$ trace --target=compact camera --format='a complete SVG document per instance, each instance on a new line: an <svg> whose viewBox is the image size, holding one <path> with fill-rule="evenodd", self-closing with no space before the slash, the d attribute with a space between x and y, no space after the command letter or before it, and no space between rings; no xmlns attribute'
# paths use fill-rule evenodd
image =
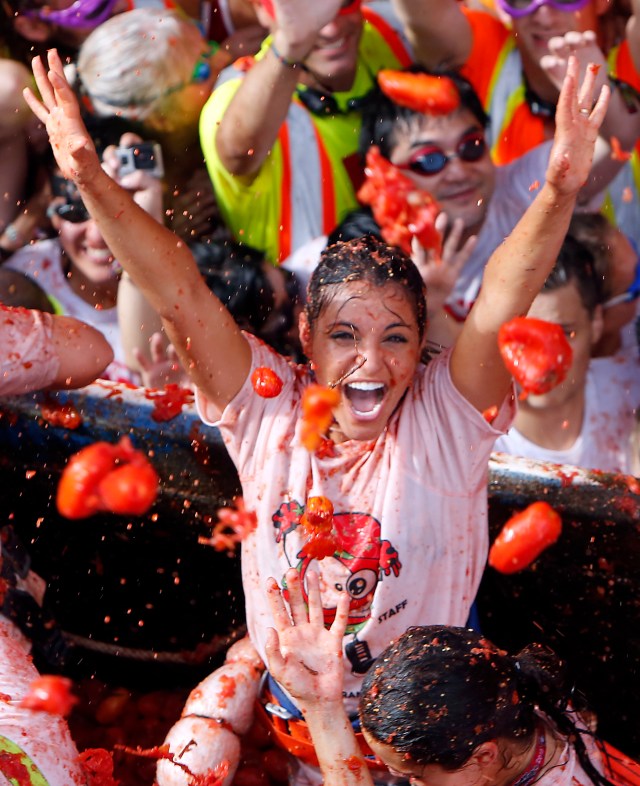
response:
<svg viewBox="0 0 640 786"><path fill-rule="evenodd" d="M137 170L143 170L156 177L160 178L164 176L164 170L161 146L155 142L143 142L127 147L121 147L117 148L116 152L119 164L118 175L123 176Z"/></svg>

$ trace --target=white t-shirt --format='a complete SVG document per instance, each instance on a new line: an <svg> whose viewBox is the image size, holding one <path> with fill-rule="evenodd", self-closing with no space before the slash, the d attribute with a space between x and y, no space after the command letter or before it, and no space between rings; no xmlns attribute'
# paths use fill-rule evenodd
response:
<svg viewBox="0 0 640 786"><path fill-rule="evenodd" d="M46 712L23 709L18 704L27 695L31 683L40 676L30 659L28 642L13 623L0 614L0 734L27 754L44 776L49 786L86 786L87 782L84 772L77 760L78 751L71 737L67 723L63 718ZM0 773L0 785L9 784L9 780ZM5 747L0 739L0 752Z"/></svg>
<svg viewBox="0 0 640 786"><path fill-rule="evenodd" d="M508 426L514 411L509 397L492 425L457 391L450 378L447 352L419 369L412 386L377 441L348 441L335 446L335 457L319 458L300 443L301 392L313 381L308 369L293 366L254 337L247 334L253 353L252 369L268 365L285 383L278 397L264 400L254 392L249 378L218 420L201 392L196 398L203 422L218 426L241 480L246 507L257 514L258 528L242 542L242 567L248 628L252 641L263 659L266 629L273 625L265 591L267 577L274 577L281 585L287 568L296 567L303 576L311 566L320 573L326 623L332 622L335 612L335 587L345 586L351 596L351 610L345 638L345 694L348 712L355 712L363 674L383 648L411 625L437 624L465 625L485 565L488 545L487 514L488 459L497 435ZM305 555L305 536L298 525L308 496L323 495L332 501L340 551L318 562Z"/></svg>
<svg viewBox="0 0 640 786"><path fill-rule="evenodd" d="M496 441L495 450L536 460L613 472L631 473L632 469L632 448L630 438L636 422L636 411L640 405L640 360L638 356L619 353L615 356L591 359L585 389L585 411L581 432L573 445L565 450L551 450L531 442L514 427Z"/></svg>
<svg viewBox="0 0 640 786"><path fill-rule="evenodd" d="M49 386L55 378L59 367L59 359L55 352L52 337L52 315L31 310L11 308L0 305L0 395L19 394Z"/></svg>
<svg viewBox="0 0 640 786"><path fill-rule="evenodd" d="M116 306L109 309L97 309L79 297L72 289L64 273L61 256L61 248L58 240L54 238L37 242L19 250L5 263L6 267L19 271L35 281L55 304L59 313L77 318L100 331L106 338L114 352L114 361L107 367L102 377L114 380L135 381L135 376L126 365L121 339Z"/></svg>

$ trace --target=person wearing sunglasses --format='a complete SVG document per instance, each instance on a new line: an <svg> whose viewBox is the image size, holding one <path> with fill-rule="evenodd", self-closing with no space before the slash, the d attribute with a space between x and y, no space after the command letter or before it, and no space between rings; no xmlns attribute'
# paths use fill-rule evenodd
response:
<svg viewBox="0 0 640 786"><path fill-rule="evenodd" d="M271 262L280 262L309 239L332 230L349 211L357 207L356 191L363 177L363 166L357 155L362 103L380 69L406 67L415 57L434 66L455 56L457 41L445 34L430 48L423 44L427 34L422 25L422 3L417 0L386 0L363 3L358 0L327 0L318 4L307 0L253 0L259 22L271 32L257 56L223 72L214 93L205 106L200 123L201 144L222 213L235 238L265 252ZM448 0L431 0L441 6Z"/></svg>
<svg viewBox="0 0 640 786"><path fill-rule="evenodd" d="M612 89L612 98L602 135L617 137L623 150L634 153L608 188L615 211L610 206L609 216L614 215L616 225L636 241L640 243L640 224L638 178L640 159L635 148L640 131L640 29L634 14L637 3L632 4L626 30L612 35L606 26L606 13L612 4L606 0L495 0L497 15L466 7L452 0L449 6L450 15L444 18L439 8L424 4L425 21L435 40L444 32L449 36L454 29L465 50L462 72L475 87L491 120L487 136L494 161L499 164L509 163L534 147L553 137L555 106L568 55L573 52L579 57L584 69L589 61L600 64L599 78L603 83L608 80Z"/></svg>

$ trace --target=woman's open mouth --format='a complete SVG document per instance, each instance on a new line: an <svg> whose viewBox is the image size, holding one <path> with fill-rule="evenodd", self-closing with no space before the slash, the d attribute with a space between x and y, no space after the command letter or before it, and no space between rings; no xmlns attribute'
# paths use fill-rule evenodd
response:
<svg viewBox="0 0 640 786"><path fill-rule="evenodd" d="M379 413L386 393L386 386L380 382L358 381L347 383L344 384L344 393L346 398L350 405L352 410L357 417L364 419L375 419Z"/></svg>

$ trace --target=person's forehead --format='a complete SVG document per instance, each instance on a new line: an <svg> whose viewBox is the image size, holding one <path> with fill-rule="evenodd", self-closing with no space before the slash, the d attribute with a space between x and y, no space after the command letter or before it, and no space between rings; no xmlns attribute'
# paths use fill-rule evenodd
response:
<svg viewBox="0 0 640 786"><path fill-rule="evenodd" d="M332 291L323 308L320 316L330 320L343 320L356 322L360 318L368 317L387 321L391 312L399 313L415 322L414 310L410 295L406 287L392 281L379 285L367 280L357 280L331 285Z"/></svg>
<svg viewBox="0 0 640 786"><path fill-rule="evenodd" d="M480 128L481 124L470 110L462 106L453 112L443 116L423 115L414 115L406 121L398 122L394 128L394 144L428 140L434 140L440 143L457 143L461 135L471 128Z"/></svg>

